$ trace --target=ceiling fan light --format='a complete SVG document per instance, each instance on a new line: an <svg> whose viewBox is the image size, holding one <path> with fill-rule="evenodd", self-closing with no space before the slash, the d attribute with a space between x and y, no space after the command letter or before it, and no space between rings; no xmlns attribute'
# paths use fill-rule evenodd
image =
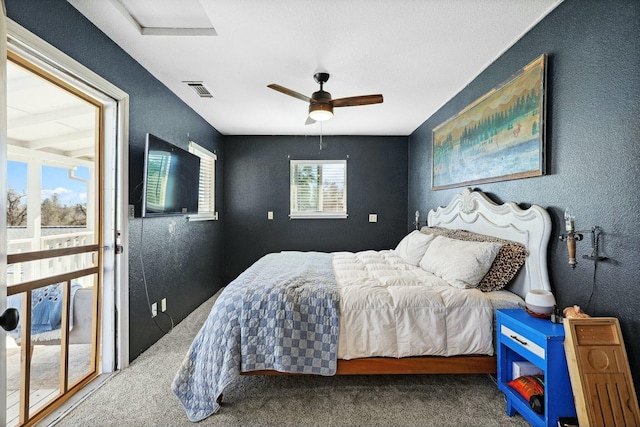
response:
<svg viewBox="0 0 640 427"><path fill-rule="evenodd" d="M316 104L312 104L309 108L309 117L316 121L325 121L331 119L333 116L333 109L330 105Z"/></svg>
<svg viewBox="0 0 640 427"><path fill-rule="evenodd" d="M314 110L316 111L312 111L309 115L313 120L318 121L325 121L330 119L333 117L333 113L331 111L325 110Z"/></svg>

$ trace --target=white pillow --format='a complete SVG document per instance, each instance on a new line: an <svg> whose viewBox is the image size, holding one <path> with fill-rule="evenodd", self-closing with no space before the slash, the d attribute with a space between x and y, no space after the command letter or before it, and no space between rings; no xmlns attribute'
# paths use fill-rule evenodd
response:
<svg viewBox="0 0 640 427"><path fill-rule="evenodd" d="M443 279L456 288L465 289L476 288L491 266L501 246L501 243L464 241L437 235L428 246L426 251L419 264L421 268Z"/></svg>
<svg viewBox="0 0 640 427"><path fill-rule="evenodd" d="M421 233L420 231L414 230L402 239L397 246L395 250L396 254L402 258L403 260L412 265L417 266L424 255L430 242L435 239L435 235Z"/></svg>

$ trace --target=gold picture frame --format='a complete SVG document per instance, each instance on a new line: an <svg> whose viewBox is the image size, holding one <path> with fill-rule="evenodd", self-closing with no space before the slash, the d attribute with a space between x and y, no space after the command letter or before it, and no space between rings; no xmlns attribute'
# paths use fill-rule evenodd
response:
<svg viewBox="0 0 640 427"><path fill-rule="evenodd" d="M477 100L449 120L434 128L432 142L432 189L436 190L492 182L545 175L545 116L546 90L546 54L543 54L506 81Z"/></svg>

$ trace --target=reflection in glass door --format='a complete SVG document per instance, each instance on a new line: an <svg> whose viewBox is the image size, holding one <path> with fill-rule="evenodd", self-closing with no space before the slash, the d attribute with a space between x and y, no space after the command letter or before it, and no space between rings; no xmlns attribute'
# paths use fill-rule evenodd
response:
<svg viewBox="0 0 640 427"><path fill-rule="evenodd" d="M8 306L18 308L21 316L20 327L7 336L7 421L10 426L32 425L99 373L99 325L102 267L101 251L100 154L102 107L100 103L16 55L9 52L7 68L8 143L7 190L7 282Z"/></svg>

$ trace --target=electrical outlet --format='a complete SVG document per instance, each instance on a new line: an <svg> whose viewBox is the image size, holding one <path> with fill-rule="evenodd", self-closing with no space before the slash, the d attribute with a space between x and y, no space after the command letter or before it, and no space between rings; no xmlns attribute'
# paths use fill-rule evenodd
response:
<svg viewBox="0 0 640 427"><path fill-rule="evenodd" d="M135 217L135 209L134 205L128 205L128 216L131 220L132 219Z"/></svg>
<svg viewBox="0 0 640 427"><path fill-rule="evenodd" d="M151 307L152 315L152 317L156 317L157 315L157 302L154 302Z"/></svg>
<svg viewBox="0 0 640 427"><path fill-rule="evenodd" d="M377 221L377 214L369 214L369 222L372 223L376 223Z"/></svg>
<svg viewBox="0 0 640 427"><path fill-rule="evenodd" d="M274 215L273 211L268 211L268 216L267 214L268 220L272 220L274 219Z"/></svg>
<svg viewBox="0 0 640 427"><path fill-rule="evenodd" d="M166 311L167 307L167 302L166 298L163 298L161 301L161 311L164 312Z"/></svg>

